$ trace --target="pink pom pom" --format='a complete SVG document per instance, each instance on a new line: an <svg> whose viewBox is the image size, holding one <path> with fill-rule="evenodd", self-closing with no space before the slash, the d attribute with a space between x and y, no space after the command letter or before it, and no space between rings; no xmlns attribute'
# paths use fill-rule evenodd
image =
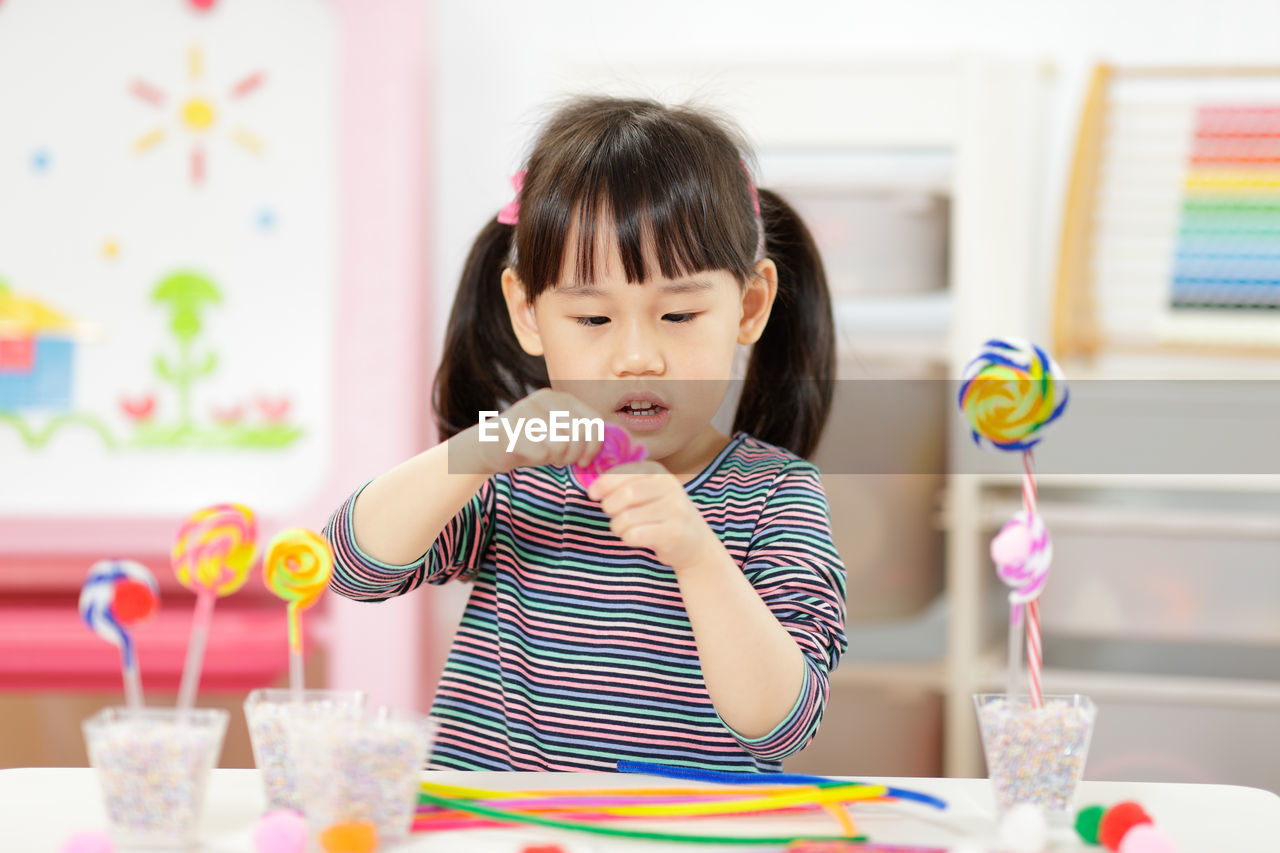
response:
<svg viewBox="0 0 1280 853"><path fill-rule="evenodd" d="M1032 543L1030 534L1026 527L1020 526L1006 526L991 542L990 551L993 562L999 565L1006 565L1024 562L1030 554Z"/></svg>
<svg viewBox="0 0 1280 853"><path fill-rule="evenodd" d="M647 449L640 443L632 444L628 433L622 428L612 423L606 423L604 429L604 437L601 448L594 459L585 466L574 464L571 468L584 489L589 488L599 476L612 468L620 465L644 460L647 456Z"/></svg>
<svg viewBox="0 0 1280 853"><path fill-rule="evenodd" d="M60 853L114 853L115 847L109 835L103 831L77 833L66 840L60 849Z"/></svg>
<svg viewBox="0 0 1280 853"><path fill-rule="evenodd" d="M288 810L277 810L265 814L259 821L254 833L253 839L257 853L304 853L307 845L307 828L304 818L296 812Z"/></svg>
<svg viewBox="0 0 1280 853"><path fill-rule="evenodd" d="M1152 824L1146 823L1133 826L1124 834L1118 849L1118 853L1176 853L1176 847L1170 837Z"/></svg>
<svg viewBox="0 0 1280 853"><path fill-rule="evenodd" d="M1033 599L1038 596L1047 579L1052 559L1052 545L1047 528L1039 515L1020 511L1003 526L991 543L991 553L999 579L1017 593L1024 601Z"/></svg>

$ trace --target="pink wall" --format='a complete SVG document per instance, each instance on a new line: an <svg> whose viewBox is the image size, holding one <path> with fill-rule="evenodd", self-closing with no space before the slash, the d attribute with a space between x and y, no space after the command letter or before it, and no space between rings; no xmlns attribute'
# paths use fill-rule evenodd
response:
<svg viewBox="0 0 1280 853"><path fill-rule="evenodd" d="M337 312L343 326L337 398L344 401L335 414L335 436L341 464L311 517L321 521L351 489L430 445L429 386L436 349L428 322L429 180L430 54L428 0L337 0L341 39L339 95L340 130L341 294ZM374 701L405 707L426 707L435 688L422 669L431 652L425 618L433 600L429 591L381 604L360 604L332 597L328 606L331 686L366 688Z"/></svg>

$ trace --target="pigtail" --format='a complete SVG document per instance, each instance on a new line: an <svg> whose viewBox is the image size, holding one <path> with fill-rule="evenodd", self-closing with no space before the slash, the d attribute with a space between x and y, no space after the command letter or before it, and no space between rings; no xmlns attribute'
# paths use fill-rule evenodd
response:
<svg viewBox="0 0 1280 853"><path fill-rule="evenodd" d="M502 411L537 388L549 385L544 360L527 354L521 347L513 331L501 291L501 274L507 262L515 226L500 223L495 219L486 224L476 239L466 261L446 330L442 359L433 384L433 402L439 438L443 441L477 423L481 410Z"/></svg>
<svg viewBox="0 0 1280 853"><path fill-rule="evenodd" d="M812 236L798 214L778 194L762 189L758 190L766 240L766 254L778 267L778 290L768 324L752 350L733 429L743 430L762 440L791 450L801 457L807 457L816 449L831 407L835 369L835 332L830 295L820 255Z"/></svg>

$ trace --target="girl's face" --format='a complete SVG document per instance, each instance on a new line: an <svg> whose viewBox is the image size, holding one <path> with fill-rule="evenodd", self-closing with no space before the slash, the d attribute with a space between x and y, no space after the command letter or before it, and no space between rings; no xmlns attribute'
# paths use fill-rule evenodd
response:
<svg viewBox="0 0 1280 853"><path fill-rule="evenodd" d="M770 259L758 262L754 278L743 287L727 270L706 271L672 279L662 276L656 256L645 259L652 277L641 283L627 283L620 255L610 238L596 250L597 268L593 283L573 281L571 268L530 307L512 269L503 273L503 285L516 334L527 353L544 356L552 386L578 397L607 420L623 426L648 448L651 459L700 467L701 459L679 459L682 450L693 452L715 434L710 424L727 391L737 344L754 344L765 327L776 290L776 268ZM576 246L572 232L566 245Z"/></svg>

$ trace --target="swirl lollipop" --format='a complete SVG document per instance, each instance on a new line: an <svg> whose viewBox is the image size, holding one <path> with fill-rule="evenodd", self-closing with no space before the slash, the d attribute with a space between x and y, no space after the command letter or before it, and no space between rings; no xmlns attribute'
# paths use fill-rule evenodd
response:
<svg viewBox="0 0 1280 853"><path fill-rule="evenodd" d="M614 467L627 463L640 461L647 458L647 449L640 443L632 444L630 437L624 429L612 423L606 423L604 427L604 436L601 448L591 462L584 466L575 463L572 467L573 472L584 489L588 488L602 474Z"/></svg>
<svg viewBox="0 0 1280 853"><path fill-rule="evenodd" d="M245 583L254 558L256 543L256 523L252 510L237 504L222 504L208 507L193 513L179 529L171 550L171 562L178 581L198 595L178 699L178 708L191 708L194 700L216 599L236 592Z"/></svg>
<svg viewBox="0 0 1280 853"><path fill-rule="evenodd" d="M1052 542L1041 515L1021 511L1007 522L991 543L990 551L999 579L1010 588L1010 611L1008 681L1011 694L1016 681L1019 663L1024 607L1026 611L1027 662L1031 696L1041 696L1041 663L1042 657L1038 608L1038 598L1047 579L1052 559Z"/></svg>
<svg viewBox="0 0 1280 853"><path fill-rule="evenodd" d="M143 707L142 691L136 656L131 636L126 629L152 615L157 607L159 591L155 578L144 565L131 560L102 560L92 566L82 587L79 602L79 612L82 620L99 636L120 648L122 669L127 705L135 709Z"/></svg>
<svg viewBox="0 0 1280 853"><path fill-rule="evenodd" d="M1039 596L1047 578L1052 559L1052 541L1041 516L1021 511L1008 521L992 541L990 550L992 558L996 565L997 576L1023 601L1029 601Z"/></svg>
<svg viewBox="0 0 1280 853"><path fill-rule="evenodd" d="M1061 369L1042 348L1021 339L991 339L986 342L977 356L970 361L962 374L957 404L969 423L974 442L982 447L984 441L996 449L1010 451L1027 451L1040 442L1044 429L1062 414L1068 402L1068 390Z"/></svg>
<svg viewBox="0 0 1280 853"><path fill-rule="evenodd" d="M300 611L313 605L325 590L333 571L333 556L329 544L313 531L303 528L292 528L277 534L269 544L263 563L264 583L275 595L287 602L288 634L290 650L290 683L295 693L300 693L303 687L302 648L300 623L301 617Z"/></svg>
<svg viewBox="0 0 1280 853"><path fill-rule="evenodd" d="M1011 595L1009 696L1013 696L1019 647L1017 628L1026 609L1027 652L1032 705L1039 708L1043 702L1040 690L1041 653L1038 596L1052 559L1047 532L1038 514L1031 450L1042 440L1045 429L1064 412L1069 398L1065 377L1060 368L1043 349L1023 339L989 339L963 370L957 402L967 421L975 444L1005 451L1022 453L1024 471L1022 481L1023 513L1010 522L993 543L993 557L1000 567L1001 579L1016 589ZM1016 583L1026 571L1034 575L1033 586L1024 589Z"/></svg>

